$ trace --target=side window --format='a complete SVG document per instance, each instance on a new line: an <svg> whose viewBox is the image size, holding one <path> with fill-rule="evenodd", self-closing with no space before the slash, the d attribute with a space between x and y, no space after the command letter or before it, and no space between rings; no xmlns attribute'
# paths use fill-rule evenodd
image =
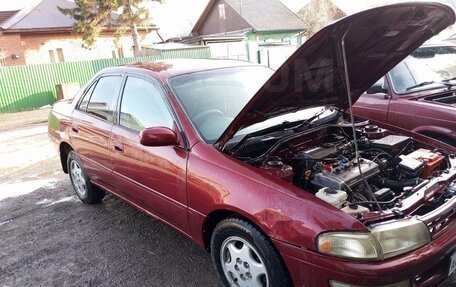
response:
<svg viewBox="0 0 456 287"><path fill-rule="evenodd" d="M86 92L79 106L79 110L84 111L86 111L88 104L89 101L95 86L96 86L96 83L94 83Z"/></svg>
<svg viewBox="0 0 456 287"><path fill-rule="evenodd" d="M120 111L120 125L136 131L140 131L146 128L161 126L171 128L173 127L173 120L170 114L160 89L154 84L148 81L138 78L132 77L128 77L123 94Z"/></svg>
<svg viewBox="0 0 456 287"><path fill-rule="evenodd" d="M89 102L87 106L87 112L101 118L109 121L113 121L113 116L116 105L116 101L117 97L122 81L122 76L106 76L99 79L93 91Z"/></svg>
<svg viewBox="0 0 456 287"><path fill-rule="evenodd" d="M405 61L403 61L390 71L390 73L394 88L396 92L403 93L407 91L407 88L416 85L418 79L415 79L415 78Z"/></svg>

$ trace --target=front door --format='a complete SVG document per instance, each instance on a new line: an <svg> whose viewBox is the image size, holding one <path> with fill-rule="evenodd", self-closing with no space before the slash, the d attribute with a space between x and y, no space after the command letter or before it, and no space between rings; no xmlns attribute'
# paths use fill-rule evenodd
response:
<svg viewBox="0 0 456 287"><path fill-rule="evenodd" d="M368 90L368 91L363 94L353 106L353 110L355 115L365 118L386 123L388 122L388 118L389 106L391 100L391 96L387 93L378 91L372 92ZM385 76L373 85L377 87L382 87L386 89Z"/></svg>
<svg viewBox="0 0 456 287"><path fill-rule="evenodd" d="M166 96L159 83L152 79L131 75L127 77L119 107L119 119L118 124L114 125L112 132L113 172L120 195L185 232L189 233L187 210L186 175L187 151L181 147L170 146L158 147L147 147L139 144L139 134L141 130L151 127L165 127L177 130L174 118L170 110Z"/></svg>

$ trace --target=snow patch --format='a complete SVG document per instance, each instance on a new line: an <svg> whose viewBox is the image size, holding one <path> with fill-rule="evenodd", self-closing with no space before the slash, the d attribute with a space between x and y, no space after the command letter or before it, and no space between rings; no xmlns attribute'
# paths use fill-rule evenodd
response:
<svg viewBox="0 0 456 287"><path fill-rule="evenodd" d="M44 198L46 199L41 200L36 203L38 205L48 204L52 202L52 200L50 199Z"/></svg>
<svg viewBox="0 0 456 287"><path fill-rule="evenodd" d="M62 198L53 202L50 203L45 206L47 207L60 203L64 202L75 201L75 198L73 196L69 196L69 197Z"/></svg>
<svg viewBox="0 0 456 287"><path fill-rule="evenodd" d="M6 220L8 221L2 222L1 221L0 226L4 225L12 221L10 220Z"/></svg>
<svg viewBox="0 0 456 287"><path fill-rule="evenodd" d="M53 187L56 181L55 179L43 179L41 180L26 181L22 181L0 184L0 201L11 197L15 197L31 193L41 188L46 187Z"/></svg>

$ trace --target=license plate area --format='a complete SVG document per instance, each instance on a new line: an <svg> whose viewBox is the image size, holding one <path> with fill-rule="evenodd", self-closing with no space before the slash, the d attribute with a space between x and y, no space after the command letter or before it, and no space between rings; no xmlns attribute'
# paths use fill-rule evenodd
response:
<svg viewBox="0 0 456 287"><path fill-rule="evenodd" d="M456 252L450 257L449 272L449 276L451 276L456 270Z"/></svg>

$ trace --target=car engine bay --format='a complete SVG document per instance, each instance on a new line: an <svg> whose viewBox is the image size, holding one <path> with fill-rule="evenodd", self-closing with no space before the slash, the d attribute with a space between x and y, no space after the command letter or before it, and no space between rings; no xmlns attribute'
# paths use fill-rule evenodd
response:
<svg viewBox="0 0 456 287"><path fill-rule="evenodd" d="M237 146L228 146L227 151L241 160L259 168L265 172L292 184L351 215L365 221L370 219L374 222L374 218L410 215L423 216L451 201L456 201L456 155L424 145L407 136L397 135L390 131L365 122L356 123L356 146L359 151L359 158L356 154L355 139L350 134L352 125L340 120L335 124L329 124L313 127L302 133L296 133L284 131L250 139Z"/></svg>

